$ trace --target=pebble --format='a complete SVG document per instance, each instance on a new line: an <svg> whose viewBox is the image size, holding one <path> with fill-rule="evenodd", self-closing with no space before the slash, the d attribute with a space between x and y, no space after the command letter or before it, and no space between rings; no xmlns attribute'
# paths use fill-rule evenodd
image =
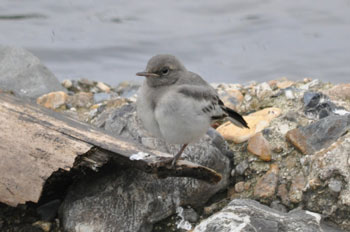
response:
<svg viewBox="0 0 350 232"><path fill-rule="evenodd" d="M274 201L272 201L272 203L270 205L271 208L281 212L286 213L287 211L286 207L279 202L281 201L276 200Z"/></svg>
<svg viewBox="0 0 350 232"><path fill-rule="evenodd" d="M277 195L278 196L279 196L282 201L283 204L285 205L289 205L290 200L289 199L288 193L287 186L286 184L282 184L278 186Z"/></svg>
<svg viewBox="0 0 350 232"><path fill-rule="evenodd" d="M38 104L50 109L57 109L66 104L67 100L68 100L68 96L65 92L61 91L57 91L59 92L53 92L49 93L37 98L37 104Z"/></svg>
<svg viewBox="0 0 350 232"><path fill-rule="evenodd" d="M295 84L293 83L295 82L288 80L282 80L284 81L280 81L276 83L276 86L280 89L285 89L290 87Z"/></svg>
<svg viewBox="0 0 350 232"><path fill-rule="evenodd" d="M32 225L41 229L46 232L49 232L51 229L52 224L49 222L42 221L38 221L32 224Z"/></svg>
<svg viewBox="0 0 350 232"><path fill-rule="evenodd" d="M275 195L277 185L279 169L277 164L272 164L271 163L270 170L263 175L257 182L254 189L254 196L258 198L262 198L265 199L270 198Z"/></svg>
<svg viewBox="0 0 350 232"><path fill-rule="evenodd" d="M271 159L271 153L270 146L269 142L265 139L261 132L259 132L249 139L247 148L249 152L255 155L264 161L270 161Z"/></svg>
<svg viewBox="0 0 350 232"><path fill-rule="evenodd" d="M342 182L338 180L332 178L329 182L328 185L329 189L333 192L338 193L341 191L342 187Z"/></svg>
<svg viewBox="0 0 350 232"><path fill-rule="evenodd" d="M198 222L199 218L199 216L197 212L192 208L185 208L183 212L183 216L185 220L190 222L193 223L194 223Z"/></svg>
<svg viewBox="0 0 350 232"><path fill-rule="evenodd" d="M236 143L241 143L246 141L257 133L268 127L272 119L278 117L281 113L281 109L277 108L266 108L256 112L244 117L248 124L249 128L240 128L236 126L230 122L227 122L218 127L217 130L226 140L232 141Z"/></svg>
<svg viewBox="0 0 350 232"><path fill-rule="evenodd" d="M243 160L245 161L240 162L236 167L235 169L237 174L239 175L243 175L245 171L249 166L249 164L247 160Z"/></svg>
<svg viewBox="0 0 350 232"><path fill-rule="evenodd" d="M264 82L262 83L257 86L256 87L256 96L260 99L262 99L270 95L271 95L272 91L271 87L270 86L267 82Z"/></svg>
<svg viewBox="0 0 350 232"><path fill-rule="evenodd" d="M63 80L62 83L61 83L64 88L68 89L72 87L73 85L72 81L70 80Z"/></svg>
<svg viewBox="0 0 350 232"><path fill-rule="evenodd" d="M109 86L102 82L98 82L96 86L99 90L103 92L108 93L112 90L111 89Z"/></svg>
<svg viewBox="0 0 350 232"><path fill-rule="evenodd" d="M237 183L236 183L234 187L235 192L240 193L244 191L245 189L245 182L241 181Z"/></svg>

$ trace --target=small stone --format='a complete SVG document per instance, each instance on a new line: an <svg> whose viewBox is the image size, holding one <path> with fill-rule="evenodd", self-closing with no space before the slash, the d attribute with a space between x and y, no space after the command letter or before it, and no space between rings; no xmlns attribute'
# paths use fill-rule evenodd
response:
<svg viewBox="0 0 350 232"><path fill-rule="evenodd" d="M98 82L96 86L99 90L103 92L108 93L111 91L111 88L104 83L102 82Z"/></svg>
<svg viewBox="0 0 350 232"><path fill-rule="evenodd" d="M230 177L234 177L236 172L235 169L232 169L230 175L232 176Z"/></svg>
<svg viewBox="0 0 350 232"><path fill-rule="evenodd" d="M264 82L262 83L257 86L256 87L256 96L260 99L262 99L270 95L271 95L272 91L271 87L270 86L267 82Z"/></svg>
<svg viewBox="0 0 350 232"><path fill-rule="evenodd" d="M329 189L333 192L338 193L341 191L342 187L342 182L338 180L332 178L329 182L328 185Z"/></svg>
<svg viewBox="0 0 350 232"><path fill-rule="evenodd" d="M277 146L273 148L273 152L278 153L282 153L284 150L282 146Z"/></svg>
<svg viewBox="0 0 350 232"><path fill-rule="evenodd" d="M242 180L241 182L236 183L234 187L235 191L235 192L240 193L244 191L245 189L244 183L245 184Z"/></svg>
<svg viewBox="0 0 350 232"><path fill-rule="evenodd" d="M52 224L50 222L38 221L32 224L32 225L41 229L46 232L49 232L51 229Z"/></svg>
<svg viewBox="0 0 350 232"><path fill-rule="evenodd" d="M278 117L281 113L281 109L277 108L266 108L256 112L243 117L248 123L249 128L240 128L236 126L230 122L227 122L218 127L217 130L226 140L232 141L236 143L241 143L246 141L257 133L268 127L272 119Z"/></svg>
<svg viewBox="0 0 350 232"><path fill-rule="evenodd" d="M223 90L219 91L219 95L224 104L229 107L234 109L238 108L236 107L241 104L244 98L242 94L239 90L235 89L230 89L226 90Z"/></svg>
<svg viewBox="0 0 350 232"><path fill-rule="evenodd" d="M278 196L279 196L282 201L283 204L285 205L289 205L290 200L289 199L288 192L286 184L282 184L278 186L277 195Z"/></svg>
<svg viewBox="0 0 350 232"><path fill-rule="evenodd" d="M262 198L264 199L271 198L275 193L277 185L279 169L277 164L271 164L270 169L270 170L263 175L257 182L254 189L254 196L258 198Z"/></svg>
<svg viewBox="0 0 350 232"><path fill-rule="evenodd" d="M59 92L52 92L44 95L38 98L37 99L37 104L38 104L50 109L57 109L66 104L68 97L68 96L65 92L61 91L57 91Z"/></svg>
<svg viewBox="0 0 350 232"><path fill-rule="evenodd" d="M89 92L80 92L72 96L70 96L69 101L69 102L73 107L78 108L87 108L91 107L94 103L94 94Z"/></svg>
<svg viewBox="0 0 350 232"><path fill-rule="evenodd" d="M285 80L283 81L277 82L276 86L280 89L285 89L290 87L295 84L294 83L294 82L289 80Z"/></svg>
<svg viewBox="0 0 350 232"><path fill-rule="evenodd" d="M266 161L270 161L271 159L271 155L270 146L269 142L265 139L261 132L259 132L249 139L247 148L249 152L257 156L262 160Z"/></svg>
<svg viewBox="0 0 350 232"><path fill-rule="evenodd" d="M294 129L287 132L286 137L287 141L291 142L294 146L295 147L304 154L309 154L307 153L312 152L311 147L310 149L308 143L307 145L307 140L306 138L301 131L297 128Z"/></svg>
<svg viewBox="0 0 350 232"><path fill-rule="evenodd" d="M285 93L285 97L290 100L295 99L294 93L293 93L292 89L287 89L283 92Z"/></svg>
<svg viewBox="0 0 350 232"><path fill-rule="evenodd" d="M61 83L64 88L68 89L72 87L73 85L72 81L70 80L66 80L68 79L64 80L63 79L62 83Z"/></svg>
<svg viewBox="0 0 350 232"><path fill-rule="evenodd" d="M109 100L111 96L110 95L110 94L103 92L102 93L98 93L94 94L94 102L100 102L104 101Z"/></svg>
<svg viewBox="0 0 350 232"><path fill-rule="evenodd" d="M247 160L243 160L245 161L240 162L236 167L235 169L238 175L243 175L245 171L249 166L249 164Z"/></svg>
<svg viewBox="0 0 350 232"><path fill-rule="evenodd" d="M303 195L303 191L305 184L305 179L303 175L304 174L300 174L293 178L292 183L290 187L289 194L289 198L292 203L297 203L301 202Z"/></svg>
<svg viewBox="0 0 350 232"><path fill-rule="evenodd" d="M346 83L348 84L340 84L336 85L333 87L327 92L329 96L333 99L337 100L341 99L342 100L350 100L350 83Z"/></svg>
<svg viewBox="0 0 350 232"><path fill-rule="evenodd" d="M84 89L89 89L94 86L94 82L89 80L85 78L81 78L83 79L78 80L78 85L82 87Z"/></svg>

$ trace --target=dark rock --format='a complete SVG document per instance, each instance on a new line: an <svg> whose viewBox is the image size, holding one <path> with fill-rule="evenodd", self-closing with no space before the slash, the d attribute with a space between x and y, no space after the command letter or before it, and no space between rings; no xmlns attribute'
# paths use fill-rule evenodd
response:
<svg viewBox="0 0 350 232"><path fill-rule="evenodd" d="M343 135L349 130L350 126L350 115L338 116L340 115L332 115L303 127L294 129L290 131L286 134L286 138L300 151L305 154L311 154L316 151L318 151L329 146Z"/></svg>
<svg viewBox="0 0 350 232"><path fill-rule="evenodd" d="M56 217L58 209L61 203L61 200L56 199L38 207L37 209L37 213L39 214L42 221L51 221Z"/></svg>
<svg viewBox="0 0 350 232"><path fill-rule="evenodd" d="M198 224L192 232L232 231L249 232L253 231L284 232L296 231L311 232L321 232L325 231L334 232L341 232L342 230L332 227L321 220L321 215L307 211L301 210L295 210L288 213L279 212L255 201L246 199L235 199L229 203L226 207L219 212L202 221L199 225Z"/></svg>
<svg viewBox="0 0 350 232"><path fill-rule="evenodd" d="M247 160L245 160L241 162L236 166L235 170L236 168L236 173L239 175L243 175L245 171L249 166L249 164Z"/></svg>
<svg viewBox="0 0 350 232"><path fill-rule="evenodd" d="M36 56L24 49L15 47L0 46L0 83L1 89L14 91L17 95L25 97L36 98L44 94L55 91L64 91L64 89L51 71L44 66Z"/></svg>
<svg viewBox="0 0 350 232"><path fill-rule="evenodd" d="M214 169L222 174L222 181L215 185L211 185L191 178L173 178L161 179L137 170L125 169L112 170L108 173L100 173L94 177L88 178L74 185L69 191L60 211L63 226L66 231L151 231L153 224L173 214L178 206L187 205L194 207L201 207L212 196L220 190L227 187L229 182L230 166L230 161L215 145L210 137L206 134L198 143L189 145L184 151L183 158ZM140 142L149 147L174 154L180 149L180 145L167 145L160 140L152 137L144 130L137 119L134 105L128 104L110 112L107 117L102 114L98 117L104 118L104 123L97 119L98 124L117 135Z"/></svg>

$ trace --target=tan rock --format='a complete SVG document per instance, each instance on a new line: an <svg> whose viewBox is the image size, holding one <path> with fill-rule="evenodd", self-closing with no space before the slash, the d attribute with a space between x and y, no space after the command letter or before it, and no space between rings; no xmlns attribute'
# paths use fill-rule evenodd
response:
<svg viewBox="0 0 350 232"><path fill-rule="evenodd" d="M245 128L240 128L236 126L230 122L227 122L218 127L217 130L226 140L232 141L236 143L241 143L246 141L257 133L269 126L270 122L273 118L278 117L281 113L281 109L277 108L267 108L251 114L243 117L248 122L249 129Z"/></svg>
<svg viewBox="0 0 350 232"><path fill-rule="evenodd" d="M98 82L96 86L97 88L103 92L109 93L111 91L110 87L106 85L106 84L102 82Z"/></svg>
<svg viewBox="0 0 350 232"><path fill-rule="evenodd" d="M247 148L249 152L257 156L262 160L266 161L270 161L271 159L271 153L270 146L269 142L265 139L261 132L259 132L249 139Z"/></svg>
<svg viewBox="0 0 350 232"><path fill-rule="evenodd" d="M289 192L289 198L292 203L297 203L301 202L303 195L303 191L305 184L305 179L303 175L304 174L299 174L299 175L293 178L291 186Z"/></svg>
<svg viewBox="0 0 350 232"><path fill-rule="evenodd" d="M37 99L37 104L41 105L47 108L53 109L57 109L64 105L67 101L68 100L68 96L65 92L61 91L57 91L59 92L52 92L44 95L38 98Z"/></svg>
<svg viewBox="0 0 350 232"><path fill-rule="evenodd" d="M241 182L236 183L234 187L235 192L240 193L244 191L245 189L245 183L243 181L239 181Z"/></svg>
<svg viewBox="0 0 350 232"><path fill-rule="evenodd" d="M293 84L294 86L294 82L289 80L282 80L284 81L277 82L276 85L279 89L284 89L292 86Z"/></svg>
<svg viewBox="0 0 350 232"><path fill-rule="evenodd" d="M286 139L293 145L301 152L304 154L307 154L313 151L311 149L309 146L306 141L308 141L307 140L303 134L303 133L300 132L298 128L295 128L295 129L288 131L286 135Z"/></svg>
<svg viewBox="0 0 350 232"><path fill-rule="evenodd" d="M336 85L330 89L327 93L332 99L339 100L337 99L346 100L350 100L350 83L346 84L340 84Z"/></svg>
<svg viewBox="0 0 350 232"><path fill-rule="evenodd" d="M275 195L277 185L279 169L277 164L271 164L270 169L270 170L263 175L257 182L254 189L254 196L258 198L264 198L262 199L270 198Z"/></svg>
<svg viewBox="0 0 350 232"><path fill-rule="evenodd" d="M32 225L38 228L39 228L45 232L49 232L51 229L52 224L49 222L42 221L38 221L32 224Z"/></svg>
<svg viewBox="0 0 350 232"><path fill-rule="evenodd" d="M70 80L63 80L65 81L61 81L63 82L61 83L63 87L65 87L67 89L71 88L73 85L72 81Z"/></svg>
<svg viewBox="0 0 350 232"><path fill-rule="evenodd" d="M89 92L79 92L74 95L69 97L69 102L73 107L80 108L84 107L88 108L92 106L94 103L93 93Z"/></svg>

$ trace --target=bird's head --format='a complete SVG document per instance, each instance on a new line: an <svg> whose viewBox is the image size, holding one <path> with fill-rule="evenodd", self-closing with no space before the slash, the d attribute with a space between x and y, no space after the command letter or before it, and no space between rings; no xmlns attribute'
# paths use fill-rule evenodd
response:
<svg viewBox="0 0 350 232"><path fill-rule="evenodd" d="M156 87L170 85L174 84L179 79L183 72L186 72L186 69L180 61L176 57L172 55L163 54L154 56L149 60L145 71L136 73L136 75L141 76L145 76L148 85L152 87Z"/></svg>

